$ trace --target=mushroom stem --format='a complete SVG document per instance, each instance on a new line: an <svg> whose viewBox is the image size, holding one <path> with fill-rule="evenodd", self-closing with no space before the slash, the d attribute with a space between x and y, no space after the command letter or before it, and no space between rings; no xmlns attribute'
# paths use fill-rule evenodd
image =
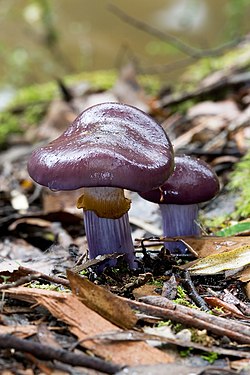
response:
<svg viewBox="0 0 250 375"><path fill-rule="evenodd" d="M89 256L91 260L99 255L110 254L115 252L120 253L125 253L125 257L131 269L132 268L136 268L136 265L134 257L134 248L132 239L131 234L131 230L127 213L118 219L101 218L96 215L94 211L86 210L84 213L84 220L85 228L88 244L89 252Z"/></svg>
<svg viewBox="0 0 250 375"><path fill-rule="evenodd" d="M77 208L83 208L84 214L84 219L86 235L89 249L89 256L91 260L100 255L116 253L125 253L125 258L131 268L136 268L136 264L134 258L134 248L131 233L131 229L127 212L129 210L131 201L124 196L124 190L120 188L106 187L97 187L93 188L84 188L83 195L78 199ZM116 262L109 261L109 265L114 265Z"/></svg>
<svg viewBox="0 0 250 375"><path fill-rule="evenodd" d="M198 204L181 205L173 204L159 204L162 216L163 228L163 233L164 237L170 237L193 236L200 236L200 229L197 223L198 215ZM172 253L178 252L185 253L187 250L186 246L181 242L169 242L165 241L165 247Z"/></svg>

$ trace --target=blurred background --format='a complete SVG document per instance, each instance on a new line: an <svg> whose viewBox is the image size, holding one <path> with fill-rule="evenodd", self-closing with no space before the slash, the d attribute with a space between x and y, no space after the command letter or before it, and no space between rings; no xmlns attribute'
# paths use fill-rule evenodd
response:
<svg viewBox="0 0 250 375"><path fill-rule="evenodd" d="M10 87L21 87L29 84L46 82L57 77L87 71L107 69L117 69L127 54L134 58L138 63L142 72L149 73L160 72L164 80L169 81L176 79L185 65L191 61L176 64L176 62L188 57L177 48L157 38L149 32L143 31L118 17L109 7L112 2L108 0L0 0L0 20L1 24L0 45L0 90L6 93ZM250 0L156 0L152 1L140 0L131 1L123 0L115 0L113 4L128 15L153 27L164 33L169 33L195 48L214 48L249 32Z"/></svg>

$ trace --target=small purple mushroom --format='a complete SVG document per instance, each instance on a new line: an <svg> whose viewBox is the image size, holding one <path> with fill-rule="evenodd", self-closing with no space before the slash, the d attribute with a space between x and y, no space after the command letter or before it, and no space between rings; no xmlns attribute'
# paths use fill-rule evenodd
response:
<svg viewBox="0 0 250 375"><path fill-rule="evenodd" d="M141 197L154 203L158 203L162 214L163 234L165 237L196 236L200 236L200 229L197 223L198 217L198 204L212 199L219 191L219 182L216 175L207 163L199 159L184 155L175 156L175 168L173 173L165 183L159 188L146 192L140 193ZM164 243L170 252L175 252L177 247L181 252L185 252L186 247L182 243L170 242Z"/></svg>
<svg viewBox="0 0 250 375"><path fill-rule="evenodd" d="M126 259L131 268L136 267L134 256L134 249L128 217L128 211L130 207L130 200L124 197L124 189L140 192L157 188L167 179L174 169L174 161L172 145L161 126L145 113L132 106L111 102L92 106L81 113L62 135L47 145L35 150L30 157L28 164L28 170L31 177L38 183L54 190L72 190L84 188L84 194L78 199L78 208L84 208L84 219L90 260L99 255L114 253L125 253Z"/></svg>

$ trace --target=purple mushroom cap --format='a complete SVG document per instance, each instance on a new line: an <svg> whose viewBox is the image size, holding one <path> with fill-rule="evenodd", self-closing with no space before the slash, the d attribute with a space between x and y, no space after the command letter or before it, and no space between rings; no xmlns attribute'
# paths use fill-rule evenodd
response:
<svg viewBox="0 0 250 375"><path fill-rule="evenodd" d="M38 183L55 190L72 190L84 187L119 187L138 192L150 190L159 186L165 182L174 169L174 161L172 145L161 126L145 113L134 107L123 104L110 102L92 106L81 113L62 135L47 145L35 150L30 157L28 164L28 171L31 177Z"/></svg>
<svg viewBox="0 0 250 375"><path fill-rule="evenodd" d="M167 181L162 185L160 189L156 189L141 193L140 194L143 198L155 203L162 204L171 204L182 205L195 204L207 201L213 198L219 191L219 182L215 173L208 164L200 159L195 158L185 155L177 155L175 158L175 167L174 171Z"/></svg>

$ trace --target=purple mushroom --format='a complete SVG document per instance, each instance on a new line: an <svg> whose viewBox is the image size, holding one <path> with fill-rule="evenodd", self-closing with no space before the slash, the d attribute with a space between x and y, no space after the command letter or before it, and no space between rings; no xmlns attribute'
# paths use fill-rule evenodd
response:
<svg viewBox="0 0 250 375"><path fill-rule="evenodd" d="M128 211L130 207L130 200L124 197L124 189L139 192L150 190L158 187L167 179L174 169L174 161L172 145L161 126L145 113L134 107L123 104L110 102L92 106L81 113L62 135L47 145L35 150L30 157L28 164L28 170L31 177L38 183L54 190L71 190L84 188L84 194L78 199L78 208L84 208L84 220L90 260L99 255L114 253L125 253L126 260L131 268L135 267L134 249L128 217Z"/></svg>
<svg viewBox="0 0 250 375"><path fill-rule="evenodd" d="M139 193L143 198L152 202L158 203L162 214L163 234L165 237L196 236L200 236L200 228L197 223L198 217L198 204L212 199L219 191L219 182L216 175L207 163L199 159L184 155L175 156L175 168L173 173L165 183L159 188L147 192ZM186 248L179 242L177 243L168 241L164 244L170 252L175 252L176 248L184 252Z"/></svg>

